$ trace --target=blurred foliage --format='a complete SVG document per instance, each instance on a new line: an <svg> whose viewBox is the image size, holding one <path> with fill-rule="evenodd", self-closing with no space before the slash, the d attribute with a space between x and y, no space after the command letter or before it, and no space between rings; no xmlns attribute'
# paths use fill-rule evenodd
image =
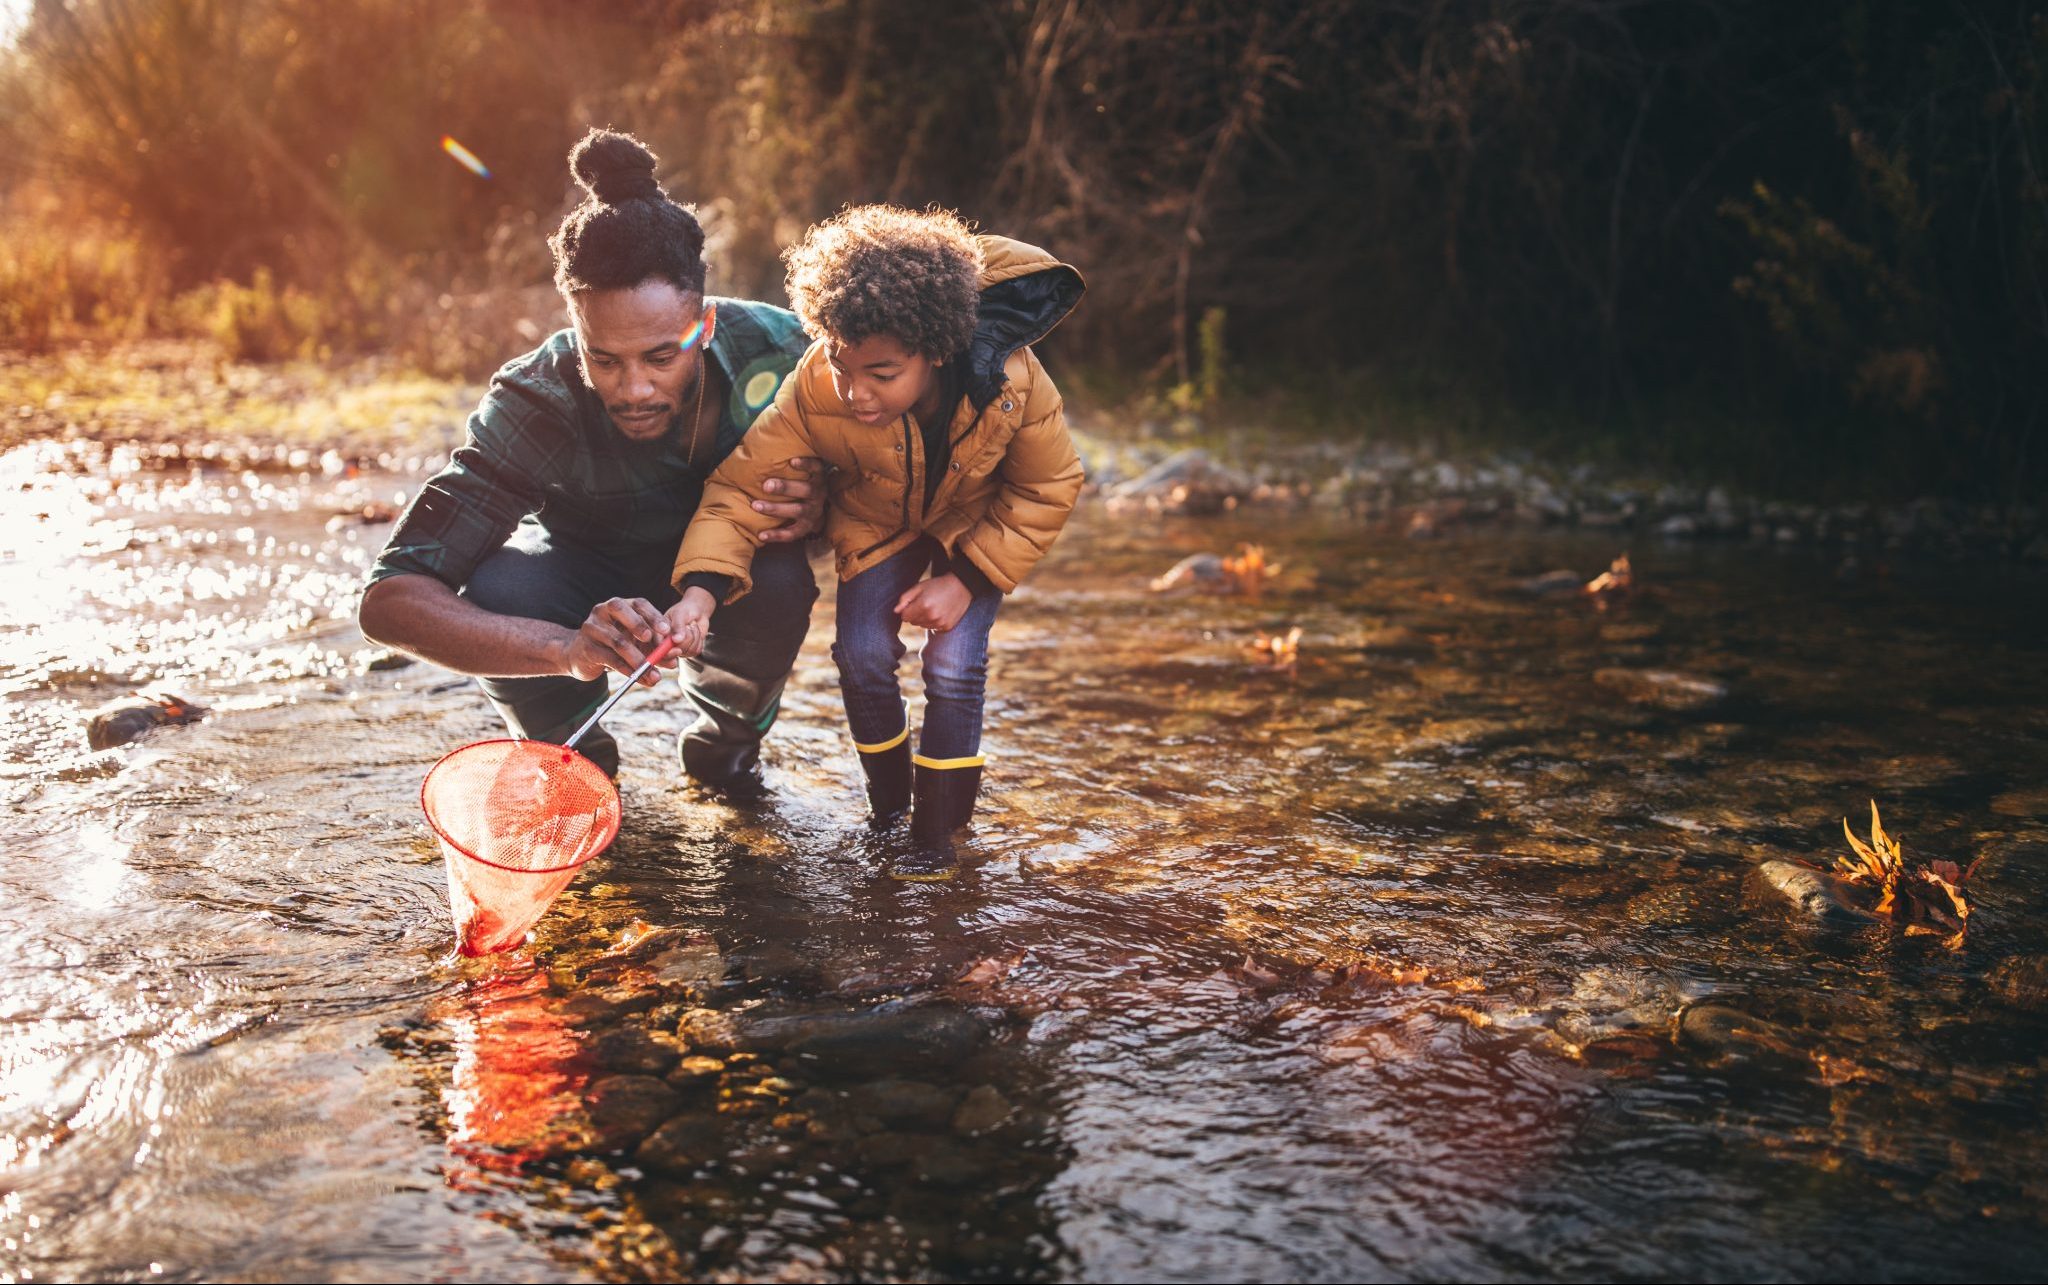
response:
<svg viewBox="0 0 2048 1285"><path fill-rule="evenodd" d="M2023 0L1860 0L1809 6L1750 0L1285 0L1253 6L1209 0L631 0L595 8L519 0L40 0L16 50L0 61L0 181L18 223L28 198L47 227L111 229L5 251L0 288L5 340L30 345L88 331L199 330L250 357L384 348L434 370L483 371L556 322L543 237L572 196L565 149L591 123L634 129L661 153L671 191L700 203L720 290L779 298L778 251L809 222L851 201L937 202L1056 250L1089 274L1092 299L1046 346L1123 367L1137 387L1184 411L1318 387L1337 412L1360 382L1516 410L1504 422L1571 425L1581 445L1704 462L1768 487L1865 460L1898 485L2031 497L2048 477L2040 442L2048 391L2048 181L2042 176L2048 20ZM448 134L490 166L479 178L441 152ZM1372 429L1380 399L1353 407L1347 430Z"/></svg>

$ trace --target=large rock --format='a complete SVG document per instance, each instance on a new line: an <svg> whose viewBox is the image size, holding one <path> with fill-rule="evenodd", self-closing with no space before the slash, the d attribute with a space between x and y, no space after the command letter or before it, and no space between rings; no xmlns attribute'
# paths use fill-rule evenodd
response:
<svg viewBox="0 0 2048 1285"><path fill-rule="evenodd" d="M886 1078L857 1086L848 1093L847 1105L855 1113L868 1116L892 1126L931 1130L942 1127L948 1123L960 1098L959 1091L915 1080Z"/></svg>
<svg viewBox="0 0 2048 1285"><path fill-rule="evenodd" d="M988 1034L982 1022L967 1010L938 1004L887 1003L865 1010L827 1012L762 1019L738 1024L734 1035L740 1047L793 1053L817 1073L848 1079L867 1079L910 1068L923 1072L954 1066L978 1049Z"/></svg>
<svg viewBox="0 0 2048 1285"><path fill-rule="evenodd" d="M1769 896L1782 900L1801 916L1816 923L1844 926L1875 921L1876 917L1860 905L1861 898L1846 881L1820 870L1791 861L1771 860L1758 864L1752 877L1756 886Z"/></svg>
<svg viewBox="0 0 2048 1285"><path fill-rule="evenodd" d="M679 1094L659 1079L641 1075L619 1075L601 1079L592 1084L587 1094L587 1111L605 1149L632 1149L655 1131L680 1108L682 1100Z"/></svg>
<svg viewBox="0 0 2048 1285"><path fill-rule="evenodd" d="M634 1154L635 1161L644 1168L671 1174L686 1175L706 1165L723 1159L729 1147L725 1132L716 1116L708 1114L677 1115L664 1123L642 1142Z"/></svg>
<svg viewBox="0 0 2048 1285"><path fill-rule="evenodd" d="M1681 1013L1678 1028L1678 1041L1689 1048L1722 1060L1800 1061L1804 1056L1791 1030L1727 1006L1712 1004L1694 1004Z"/></svg>
<svg viewBox="0 0 2048 1285"><path fill-rule="evenodd" d="M1674 671L1612 667L1596 670L1593 676L1596 683L1613 691L1629 702L1680 711L1696 709L1724 699L1728 693L1726 686L1715 681Z"/></svg>
<svg viewBox="0 0 2048 1285"><path fill-rule="evenodd" d="M604 1032L592 1042L592 1051L599 1062L609 1070L629 1075L661 1077L677 1064L681 1056L676 1050L657 1040L638 1026L624 1025Z"/></svg>
<svg viewBox="0 0 2048 1285"><path fill-rule="evenodd" d="M961 1102L951 1119L951 1127L955 1132L972 1135L984 1133L1004 1125L1013 1113L1012 1104L994 1086L984 1084L972 1089Z"/></svg>
<svg viewBox="0 0 2048 1285"><path fill-rule="evenodd" d="M88 717L87 740L92 750L103 750L140 740L158 728L183 725L200 721L211 712L207 709L173 695L137 696L101 707Z"/></svg>

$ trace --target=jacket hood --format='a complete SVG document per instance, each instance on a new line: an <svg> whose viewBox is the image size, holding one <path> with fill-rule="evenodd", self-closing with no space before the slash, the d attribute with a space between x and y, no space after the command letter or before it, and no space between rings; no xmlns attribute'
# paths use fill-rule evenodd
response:
<svg viewBox="0 0 2048 1285"><path fill-rule="evenodd" d="M1086 288L1080 272L1036 246L997 236L977 236L983 255L982 289L976 330L967 350L967 395L977 412L995 399L1005 382L1004 365L1015 352L1040 341L1076 308Z"/></svg>

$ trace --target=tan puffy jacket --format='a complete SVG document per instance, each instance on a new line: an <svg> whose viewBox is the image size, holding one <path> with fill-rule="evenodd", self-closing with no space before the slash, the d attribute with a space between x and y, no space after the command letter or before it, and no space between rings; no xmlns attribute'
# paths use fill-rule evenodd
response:
<svg viewBox="0 0 2048 1285"><path fill-rule="evenodd" d="M703 570L733 577L728 603L751 588L750 565L762 532L783 520L753 511L750 501L770 498L761 485L795 456L814 456L831 465L824 530L836 550L839 577L849 580L928 534L954 556L965 555L999 590L1011 592L1056 539L1082 490L1083 470L1066 428L1061 397L1030 348L1077 305L1084 286L1078 272L1036 247L984 235L981 319L968 353L968 391L951 418L951 463L927 506L923 441L910 416L885 425L863 425L837 396L823 342L813 343L776 397L713 475L681 545L671 580Z"/></svg>

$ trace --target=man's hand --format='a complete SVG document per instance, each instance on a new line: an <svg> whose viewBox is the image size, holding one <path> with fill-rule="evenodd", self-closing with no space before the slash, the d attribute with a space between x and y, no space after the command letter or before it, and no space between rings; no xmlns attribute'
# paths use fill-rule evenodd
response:
<svg viewBox="0 0 2048 1285"><path fill-rule="evenodd" d="M562 671L582 680L595 679L608 670L629 676L643 664L656 641L672 632L670 624L646 599L613 598L597 605L564 647ZM657 686L661 676L652 670L639 681L642 686ZM674 668L676 651L662 661L660 668Z"/></svg>
<svg viewBox="0 0 2048 1285"><path fill-rule="evenodd" d="M710 619L717 606L715 598L707 591L697 586L684 591L679 602L668 610L665 623L678 640L674 655L693 658L701 654L708 631Z"/></svg>
<svg viewBox="0 0 2048 1285"><path fill-rule="evenodd" d="M795 475L771 477L763 483L764 489L774 495L787 497L780 501L754 500L751 505L755 512L788 519L784 524L761 532L759 538L765 543L784 543L802 540L817 532L822 527L825 493L824 479L827 469L823 461L812 457L796 457L785 462L784 468Z"/></svg>
<svg viewBox="0 0 2048 1285"><path fill-rule="evenodd" d="M920 582L903 593L895 603L895 611L905 623L943 634L955 627L973 599L971 593L956 575L947 573Z"/></svg>

